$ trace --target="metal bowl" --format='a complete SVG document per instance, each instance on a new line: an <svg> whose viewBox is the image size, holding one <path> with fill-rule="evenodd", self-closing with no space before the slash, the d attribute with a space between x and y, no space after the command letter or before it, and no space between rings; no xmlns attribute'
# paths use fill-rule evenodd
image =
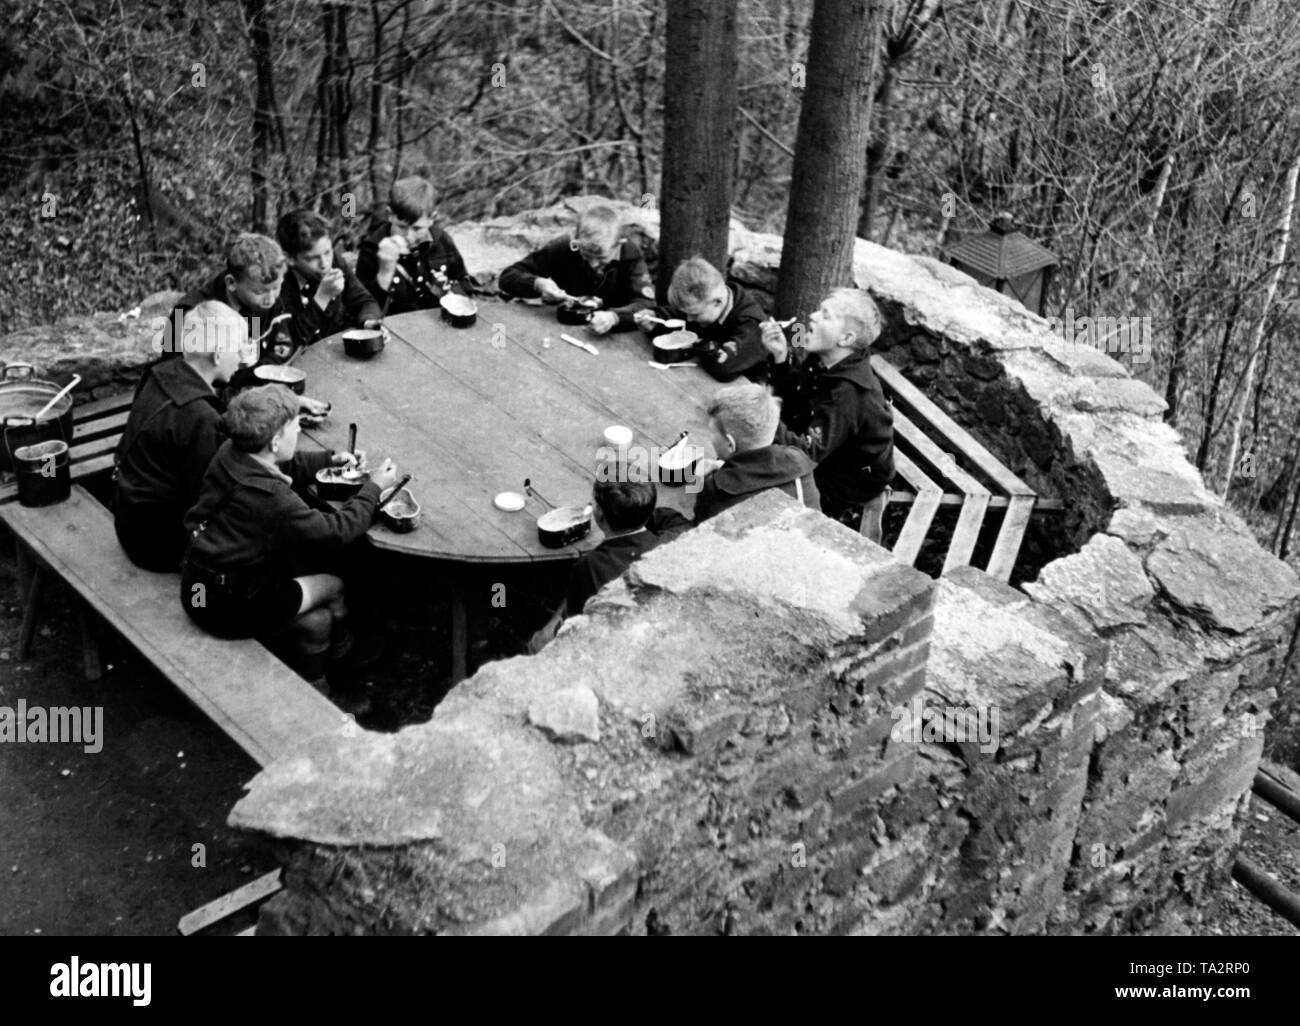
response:
<svg viewBox="0 0 1300 1026"><path fill-rule="evenodd" d="M655 360L664 364L683 362L690 359L694 354L694 348L699 341L699 336L690 330L676 330L655 337L652 343Z"/></svg>
<svg viewBox="0 0 1300 1026"><path fill-rule="evenodd" d="M369 359L383 351L385 344L383 331L379 329L353 329L342 333L345 352L350 356L360 359Z"/></svg>
<svg viewBox="0 0 1300 1026"><path fill-rule="evenodd" d="M442 318L454 327L461 328L471 327L477 320L477 305L469 298L456 293L447 293L440 298L439 303L442 313Z"/></svg>
<svg viewBox="0 0 1300 1026"><path fill-rule="evenodd" d="M356 477L344 477L343 468L331 466L320 469L316 475L316 490L321 499L333 501L346 500L359 492L362 487L369 479L369 474L362 473Z"/></svg>
<svg viewBox="0 0 1300 1026"><path fill-rule="evenodd" d="M379 511L379 516L386 526L397 533L407 533L416 529L420 521L421 507L408 488L404 487L392 502ZM392 487L381 492L381 502L392 493Z"/></svg>
<svg viewBox="0 0 1300 1026"><path fill-rule="evenodd" d="M303 395L305 391L306 373L295 367L276 364L267 364L254 367L254 375L262 384L279 384L289 388L292 392L298 395Z"/></svg>

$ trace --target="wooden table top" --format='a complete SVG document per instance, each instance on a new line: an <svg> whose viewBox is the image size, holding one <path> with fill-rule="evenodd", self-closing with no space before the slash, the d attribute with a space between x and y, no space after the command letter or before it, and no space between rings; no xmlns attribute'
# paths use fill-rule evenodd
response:
<svg viewBox="0 0 1300 1026"><path fill-rule="evenodd" d="M598 337L584 328L557 324L554 308L480 299L477 323L466 330L450 327L436 310L394 316L385 321L391 336L384 351L368 361L346 356L340 335L317 342L295 362L307 374L306 393L334 404L326 423L303 434L324 448L346 449L348 423L358 423L358 444L372 463L391 456L401 472L415 475L409 486L422 508L421 524L410 534L397 534L376 523L369 536L375 546L423 557L489 563L572 559L601 540L598 527L583 541L562 549L545 548L537 538L536 519L547 507L531 497L522 512L497 511L492 498L503 490L521 493L528 477L538 493L556 505L587 505L605 427L619 423L634 430L634 445L668 447L684 429L712 457L705 408L718 384L699 368L654 369L650 341L637 330ZM659 503L691 515L695 496L685 488L659 485ZM561 332L591 342L600 352L596 356L560 340Z"/></svg>

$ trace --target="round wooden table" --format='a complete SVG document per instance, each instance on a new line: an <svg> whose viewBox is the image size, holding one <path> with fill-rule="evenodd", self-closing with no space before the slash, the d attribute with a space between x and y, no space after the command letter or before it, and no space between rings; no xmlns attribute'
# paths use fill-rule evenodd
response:
<svg viewBox="0 0 1300 1026"><path fill-rule="evenodd" d="M329 449L346 449L348 423L358 424L358 445L372 461L392 456L401 472L415 475L409 486L422 508L421 525L412 533L397 534L378 524L369 531L370 542L381 549L466 566L570 560L599 543L599 529L577 544L560 549L547 548L538 541L536 519L547 507L531 498L521 512L496 510L492 498L502 491L524 492L525 478L553 505L587 505L605 428L618 423L634 430L633 447L666 449L684 429L711 456L705 409L718 384L699 368L653 369L650 342L639 330L599 336L584 328L557 324L554 308L480 299L477 323L468 329L453 328L434 310L395 316L385 321L391 337L383 353L367 361L347 357L339 335L315 343L295 363L307 374L306 393L334 404L326 424L303 432L313 442ZM468 630L463 587L453 587L453 680L464 678ZM659 503L692 515L694 491L659 485ZM560 339L562 332L592 344L597 356Z"/></svg>

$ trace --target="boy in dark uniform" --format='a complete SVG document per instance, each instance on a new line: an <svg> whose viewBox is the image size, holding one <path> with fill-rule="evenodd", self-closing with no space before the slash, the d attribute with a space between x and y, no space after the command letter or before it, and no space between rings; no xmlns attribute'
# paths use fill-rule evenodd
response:
<svg viewBox="0 0 1300 1026"><path fill-rule="evenodd" d="M329 222L315 212L298 209L282 217L277 226L277 239L289 262L280 298L281 306L293 315L290 332L294 350L310 345L322 338L350 328L380 328L382 315L378 303L333 247Z"/></svg>
<svg viewBox="0 0 1300 1026"><path fill-rule="evenodd" d="M387 459L353 497L335 511L323 512L307 504L298 493L323 466L354 466L357 458L350 453L296 452L299 433L297 397L281 385L247 389L233 399L224 417L229 439L221 445L205 476L200 497L184 520L192 538L182 568L181 602L189 616L204 630L223 638L255 637L275 647L287 635L297 641L298 671L319 685L327 660L342 660L352 648L342 578L315 569L335 562L343 547L359 539L369 526L381 491L396 484L397 470Z"/></svg>
<svg viewBox="0 0 1300 1026"><path fill-rule="evenodd" d="M726 386L716 393L707 410L714 449L722 459L704 467L696 466L696 473L707 473L695 502L694 519L697 524L764 490L778 488L813 509L820 509L819 495L814 479L815 464L803 451L792 446L772 444L781 418L779 403L763 385L745 383Z"/></svg>
<svg viewBox="0 0 1300 1026"><path fill-rule="evenodd" d="M596 548L580 557L571 570L565 600L547 623L534 634L527 645L529 654L537 654L552 640L565 618L580 614L587 601L608 582L618 577L647 551L678 536L692 523L672 508L656 508L657 490L653 481L642 479L627 461L611 460L599 466L592 492L595 524L604 532L604 538Z"/></svg>
<svg viewBox="0 0 1300 1026"><path fill-rule="evenodd" d="M718 381L728 382L743 376L758 382L766 381L767 353L761 340L761 325L765 316L756 299L736 283L728 285L720 272L701 257L693 257L682 262L673 273L667 295L669 309L664 311L643 311L633 316L637 325L653 335L665 330L647 319L650 315L685 319L687 328L701 337L694 352L699 365Z"/></svg>
<svg viewBox="0 0 1300 1026"><path fill-rule="evenodd" d="M571 572L565 606L565 616L580 615L586 602L607 583L621 575L632 563L659 544L676 536L691 525L685 517L671 509L656 509L657 491L654 482L635 480L625 465L616 462L603 466L593 486L594 521L606 536L597 547L579 558Z"/></svg>
<svg viewBox="0 0 1300 1026"><path fill-rule="evenodd" d="M292 324L293 314L285 309L281 293L288 262L279 244L268 237L252 233L240 233L227 251L225 272L206 284L188 293L178 301L172 315L173 332L185 313L200 303L214 300L225 304L246 318L249 332L244 364L227 384L227 399L242 389L259 383L252 371L253 365L265 363L285 363L295 352ZM312 417L324 416L330 407L327 402L304 396L300 400L301 412Z"/></svg>
<svg viewBox="0 0 1300 1026"><path fill-rule="evenodd" d="M273 239L252 233L240 233L227 250L225 271L207 283L186 293L176 304L172 324L179 324L185 313L204 302L215 300L228 306L248 319L249 345L258 347L260 358L245 362L283 362L293 352L288 322L290 317L281 300L281 290L288 262L279 246Z"/></svg>
<svg viewBox="0 0 1300 1026"><path fill-rule="evenodd" d="M378 303L384 316L437 307L440 297L455 284L467 287L468 273L462 257L453 240L438 224L434 187L425 178L411 177L395 181L390 192L391 219L376 225L361 242L356 274Z"/></svg>
<svg viewBox="0 0 1300 1026"><path fill-rule="evenodd" d="M589 327L598 334L635 327L633 316L636 312L653 306L654 290L641 250L633 243L620 238L618 217L613 210L604 206L592 206L581 214L573 234L557 238L501 272L498 284L504 294L520 297L539 297L550 302L559 302L569 298L592 297L602 300L602 308L593 313Z"/></svg>
<svg viewBox="0 0 1300 1026"><path fill-rule="evenodd" d="M115 459L114 525L120 544L137 567L158 572L178 572L188 539L183 522L186 511L198 500L202 479L222 437L221 416L225 406L214 389L228 382L238 369L247 340L246 321L226 305L210 300L191 309L183 321L180 358L160 361L146 370L137 389Z"/></svg>
<svg viewBox="0 0 1300 1026"><path fill-rule="evenodd" d="M892 413L870 364L869 346L881 332L881 317L871 297L861 290L844 288L832 292L811 316L806 351L810 358L796 362L780 326L771 320L762 325L762 339L773 360L772 385L783 402L783 421L775 441L800 447L817 465L815 476L824 512L879 542L887 489L894 474Z"/></svg>

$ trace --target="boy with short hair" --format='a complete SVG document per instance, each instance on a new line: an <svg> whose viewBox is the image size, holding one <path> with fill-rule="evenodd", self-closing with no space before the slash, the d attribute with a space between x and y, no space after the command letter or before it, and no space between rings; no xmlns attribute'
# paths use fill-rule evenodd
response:
<svg viewBox="0 0 1300 1026"><path fill-rule="evenodd" d="M738 284L728 284L721 273L703 258L696 256L683 261L674 271L667 294L668 311L642 311L634 316L637 325L651 334L658 334L648 316L684 318L687 327L701 338L694 351L699 365L718 381L728 382L744 376L759 383L767 378L767 355L761 339L761 326L765 315L757 300Z"/></svg>
<svg viewBox="0 0 1300 1026"><path fill-rule="evenodd" d="M652 481L639 480L624 463L614 462L600 469L592 489L594 522L606 536L596 548L580 557L571 572L564 610L567 617L579 614L588 600L607 583L620 575L636 560L662 542L675 536L691 524L685 517L671 509L656 509L657 489Z"/></svg>
<svg viewBox="0 0 1300 1026"><path fill-rule="evenodd" d="M423 177L408 177L393 182L389 201L391 218L374 226L361 243L357 266L357 276L376 299L384 316L436 307L441 297L456 283L464 287L469 275L462 257L453 240L437 223L436 195L433 185Z"/></svg>
<svg viewBox="0 0 1300 1026"><path fill-rule="evenodd" d="M800 447L817 465L815 476L824 513L862 531L866 536L879 543L887 488L894 475L892 412L870 364L869 347L881 332L881 318L875 303L865 291L845 287L832 292L811 316L805 349L810 359L791 360L789 346L780 326L773 320L762 325L762 342L773 358L772 384L783 401L783 420L775 441Z"/></svg>
<svg viewBox="0 0 1300 1026"><path fill-rule="evenodd" d="M277 239L289 262L281 296L282 306L294 316L290 324L294 351L347 328L380 328L382 315L378 303L333 247L329 222L319 214L306 209L289 212L277 224Z"/></svg>
<svg viewBox="0 0 1300 1026"><path fill-rule="evenodd" d="M708 408L709 423L714 449L722 461L708 469L695 503L695 523L699 523L764 490L778 488L813 509L821 509L814 477L815 464L803 451L792 446L772 444L781 418L779 404L763 385L746 383L727 386L716 393Z"/></svg>
<svg viewBox="0 0 1300 1026"><path fill-rule="evenodd" d="M207 283L185 294L174 307L183 314L204 302L214 300L226 304L248 320L249 345L254 346L272 362L282 362L293 352L287 313L279 296L288 264L284 253L275 241L265 236L246 232L239 234L227 249L225 270ZM180 320L173 316L173 325Z"/></svg>
<svg viewBox="0 0 1300 1026"><path fill-rule="evenodd" d="M203 629L225 639L254 637L274 645L288 634L297 644L299 673L320 687L327 661L337 664L351 651L352 640L347 628L343 581L336 574L313 571L336 560L341 549L365 534L382 490L395 484L398 472L387 459L355 495L335 511L323 512L308 505L298 493L325 466L355 467L358 457L350 453L296 452L299 433L297 397L281 385L247 389L232 400L224 418L229 438L219 449L205 475L199 500L184 518L191 540L183 565L181 599L188 615Z"/></svg>
<svg viewBox="0 0 1300 1026"><path fill-rule="evenodd" d="M121 545L136 566L156 572L178 572L188 541L183 517L198 499L204 474L222 439L221 415L226 406L215 390L235 376L248 339L246 320L225 304L212 300L200 303L185 316L177 346L181 358L163 360L146 369L140 381L115 458L114 528Z"/></svg>
<svg viewBox="0 0 1300 1026"><path fill-rule="evenodd" d="M634 313L653 306L654 290L642 253L635 243L620 237L620 226L617 215L611 208L598 204L582 211L572 234L559 237L501 272L498 284L504 294L520 297L539 296L546 301L559 302L568 298L593 297L602 301L602 307L593 313L589 327L598 334L635 327Z"/></svg>

